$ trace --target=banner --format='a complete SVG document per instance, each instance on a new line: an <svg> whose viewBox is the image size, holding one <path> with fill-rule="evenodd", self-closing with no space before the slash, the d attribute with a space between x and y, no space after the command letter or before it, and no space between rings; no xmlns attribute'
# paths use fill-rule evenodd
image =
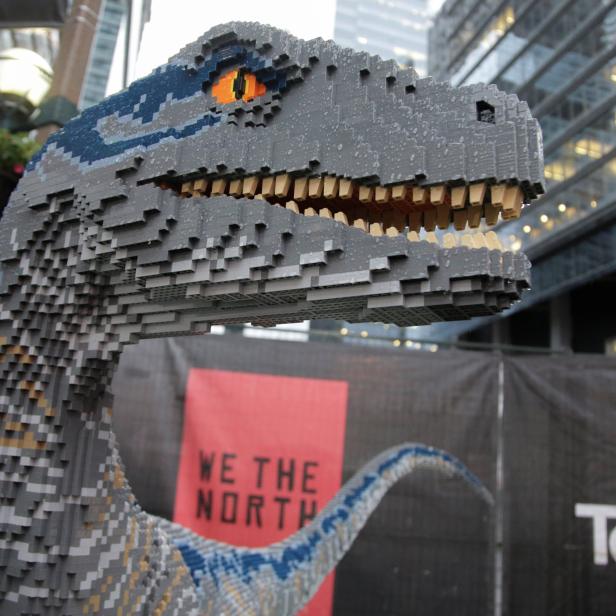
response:
<svg viewBox="0 0 616 616"><path fill-rule="evenodd" d="M497 402L497 365L492 357L478 354L437 354L376 350L343 344L295 343L250 339L237 334L146 341L125 351L114 384L114 423L129 480L144 510L182 522L210 537L242 544L261 545L293 531L313 513L311 489L319 507L368 460L389 447L409 440L444 448L459 457L493 490L495 473L495 410ZM332 613L337 616L422 613L470 616L486 613L492 601L492 520L490 508L459 480L421 471L392 488L336 571ZM312 614L326 615L327 593L321 604L308 606ZM277 528L283 506L282 529ZM273 500L288 497L288 504Z"/></svg>
<svg viewBox="0 0 616 616"><path fill-rule="evenodd" d="M496 497L497 507L490 509L458 480L421 472L402 480L384 499L336 571L331 612L331 580L307 613L362 616L407 614L473 616L496 613L505 616L601 616L612 613L616 595L616 437L616 362L605 357L505 357L484 353L391 351L347 344L278 342L225 335L146 341L124 352L114 383L115 401L114 423L130 483L145 510L178 521L209 537L246 545L266 544L294 531L303 523L364 463L387 447L406 441L418 441L451 451L476 473Z"/></svg>
<svg viewBox="0 0 616 616"><path fill-rule="evenodd" d="M347 403L347 382L256 374L195 368L190 370L186 390L183 430L173 520L206 537L248 547L264 546L279 541L292 534L316 516L340 488ZM334 587L332 574L324 583L304 613L319 616L331 614Z"/></svg>
<svg viewBox="0 0 616 616"><path fill-rule="evenodd" d="M568 358L529 358L506 361L504 398L505 404L505 477L506 507L505 564L508 580L505 590L506 614L544 615L553 613L586 616L603 616L614 613L616 596L616 362L605 357L573 356Z"/></svg>

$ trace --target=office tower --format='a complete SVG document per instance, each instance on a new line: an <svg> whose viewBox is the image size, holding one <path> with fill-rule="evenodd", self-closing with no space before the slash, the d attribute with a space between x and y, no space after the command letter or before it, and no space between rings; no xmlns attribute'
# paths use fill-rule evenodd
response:
<svg viewBox="0 0 616 616"><path fill-rule="evenodd" d="M455 87L480 82L495 83L500 89L513 92L526 101L543 128L547 193L530 208L525 208L519 220L502 223L498 229L501 239L514 249L521 249L533 259L533 288L513 312L491 319L431 327L425 336L448 338L460 336L469 340L521 344L560 350L601 352L613 344L615 335L609 300L616 291L616 147L616 2L604 0L511 0L505 3L499 0L448 0L439 12L429 35L429 70L438 80L450 80Z"/></svg>
<svg viewBox="0 0 616 616"><path fill-rule="evenodd" d="M338 44L366 51L380 56L384 59L395 59L402 65L413 66L420 75L425 75L427 67L427 32L432 22L428 10L428 0L337 0L334 39Z"/></svg>

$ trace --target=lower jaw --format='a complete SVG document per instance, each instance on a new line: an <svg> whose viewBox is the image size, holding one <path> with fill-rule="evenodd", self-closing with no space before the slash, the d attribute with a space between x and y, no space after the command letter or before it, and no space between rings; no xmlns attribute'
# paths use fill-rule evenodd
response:
<svg viewBox="0 0 616 616"><path fill-rule="evenodd" d="M529 282L529 264L523 254L463 246L444 249L424 241L411 245L403 236L376 238L352 228L320 217L305 217L259 201L213 197L210 202L202 198L186 204L189 220L198 221L200 246L211 248L197 250L189 260L184 253L177 253L177 261L168 272L155 268L141 270L136 282L146 290L148 321L141 333L146 337L201 332L201 325L245 323L268 326L306 320L329 318L358 322L382 322L405 326L491 315L507 308L521 297ZM183 203L172 196L174 212ZM169 319L169 310L178 312L176 318ZM138 314L140 306L133 304L131 310ZM160 322L154 316L161 313Z"/></svg>

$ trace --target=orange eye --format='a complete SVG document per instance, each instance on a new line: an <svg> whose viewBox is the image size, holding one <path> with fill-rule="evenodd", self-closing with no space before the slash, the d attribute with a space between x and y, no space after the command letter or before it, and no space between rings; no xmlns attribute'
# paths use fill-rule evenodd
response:
<svg viewBox="0 0 616 616"><path fill-rule="evenodd" d="M222 75L214 85L212 89L212 94L218 103L223 104L234 102L240 99L247 102L266 93L266 86L258 81L254 75L242 69L234 69Z"/></svg>

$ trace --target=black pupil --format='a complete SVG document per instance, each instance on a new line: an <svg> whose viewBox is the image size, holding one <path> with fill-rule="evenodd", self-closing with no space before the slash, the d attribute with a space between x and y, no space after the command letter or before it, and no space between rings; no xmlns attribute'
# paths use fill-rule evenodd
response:
<svg viewBox="0 0 616 616"><path fill-rule="evenodd" d="M236 100L241 99L245 91L246 81L244 77L243 71L239 70L237 75L233 82L233 87L232 87Z"/></svg>

